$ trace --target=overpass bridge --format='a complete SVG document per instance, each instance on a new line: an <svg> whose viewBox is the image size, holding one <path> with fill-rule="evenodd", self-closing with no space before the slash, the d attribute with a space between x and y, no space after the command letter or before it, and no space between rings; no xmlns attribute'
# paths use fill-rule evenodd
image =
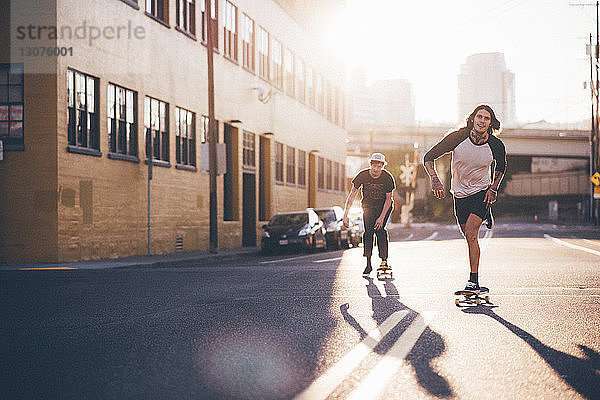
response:
<svg viewBox="0 0 600 400"><path fill-rule="evenodd" d="M589 180L590 132L583 130L531 129L510 128L502 131L499 137L504 143L507 151L507 174L503 187L503 193L512 197L519 201L530 199L541 207L540 213L545 214L552 220L550 208L555 207L555 202L562 208L577 214L578 218L585 218L584 214L589 205L591 184ZM369 154L375 151L388 152L396 150L416 150L421 161L425 152L441 139L445 134L456 128L445 126L432 127L414 126L412 127L401 127L379 128L367 130L349 130L347 144L347 173L350 177L358 170L367 166ZM429 194L429 187L426 178L417 180L416 199L426 199Z"/></svg>
<svg viewBox="0 0 600 400"><path fill-rule="evenodd" d="M582 130L519 129L504 129L499 137L505 144L508 155L515 156L526 156L560 158L570 158L589 159L590 151L590 146L589 142L590 132ZM348 130L348 144L347 148L349 156L367 157L372 151L388 151L392 149L412 148L417 143L420 157L447 133L455 128L449 127L417 127L382 128L358 131Z"/></svg>

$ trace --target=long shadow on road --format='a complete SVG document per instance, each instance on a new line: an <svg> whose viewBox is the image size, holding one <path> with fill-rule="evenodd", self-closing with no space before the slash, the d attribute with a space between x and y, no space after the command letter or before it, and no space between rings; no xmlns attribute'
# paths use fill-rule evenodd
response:
<svg viewBox="0 0 600 400"><path fill-rule="evenodd" d="M585 354L585 358L580 358L554 349L546 345L529 333L496 314L491 307L479 306L465 309L461 310L466 313L487 315L500 323L524 341L536 351L557 373L564 381L580 394L588 399L600 399L600 375L597 374L600 369L600 354L588 347L580 344L579 347Z"/></svg>
<svg viewBox="0 0 600 400"><path fill-rule="evenodd" d="M441 335L426 327L408 354L405 359L413 367L419 384L430 394L439 398L448 398L453 397L453 392L448 382L432 367L432 361L444 353L445 349L445 344ZM400 301L397 287L390 281L385 281L384 288L386 296L383 296L373 279L369 277L367 287L367 293L372 300L373 318L379 326L392 315L398 311L408 311L407 317L386 335L373 350L379 354L385 355L408 328L418 317L419 313L409 308ZM347 306L341 306L341 310L344 318L351 326L357 330L363 339L367 336L367 332L361 326L356 319L349 314Z"/></svg>

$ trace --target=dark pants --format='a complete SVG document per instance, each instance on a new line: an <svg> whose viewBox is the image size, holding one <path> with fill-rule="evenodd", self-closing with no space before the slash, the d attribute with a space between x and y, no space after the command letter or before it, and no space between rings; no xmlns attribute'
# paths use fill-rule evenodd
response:
<svg viewBox="0 0 600 400"><path fill-rule="evenodd" d="M387 260L388 256L388 234L385 228L393 207L390 207L385 216L382 228L375 230L374 226L377 219L381 214L382 208L363 208L364 233L363 235L364 257L371 258L373 247L373 235L377 235L377 242L379 257L383 260Z"/></svg>

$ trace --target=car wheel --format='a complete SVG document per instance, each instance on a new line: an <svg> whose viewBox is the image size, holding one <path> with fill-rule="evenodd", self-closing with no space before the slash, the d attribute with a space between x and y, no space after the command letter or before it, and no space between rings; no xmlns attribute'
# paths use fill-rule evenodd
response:
<svg viewBox="0 0 600 400"><path fill-rule="evenodd" d="M336 243L336 250L338 249L342 249L342 245L341 232L338 232Z"/></svg>

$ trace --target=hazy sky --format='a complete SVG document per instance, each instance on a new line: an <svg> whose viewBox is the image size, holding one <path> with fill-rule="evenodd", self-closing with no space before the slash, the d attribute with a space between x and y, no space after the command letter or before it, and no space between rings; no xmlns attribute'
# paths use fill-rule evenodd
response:
<svg viewBox="0 0 600 400"><path fill-rule="evenodd" d="M583 81L589 81L590 73L589 57L584 52L590 33L596 34L595 6L571 6L570 3L593 3L587 0L388 0L347 0L347 11L331 28L330 43L345 60L348 67L364 65L369 81L401 77L412 82L416 99L416 118L424 122L455 122L457 117L457 76L468 55L485 52L503 52L508 70L515 73L517 118L521 123L542 120L553 122L579 121L590 117L590 90L583 88Z"/></svg>

